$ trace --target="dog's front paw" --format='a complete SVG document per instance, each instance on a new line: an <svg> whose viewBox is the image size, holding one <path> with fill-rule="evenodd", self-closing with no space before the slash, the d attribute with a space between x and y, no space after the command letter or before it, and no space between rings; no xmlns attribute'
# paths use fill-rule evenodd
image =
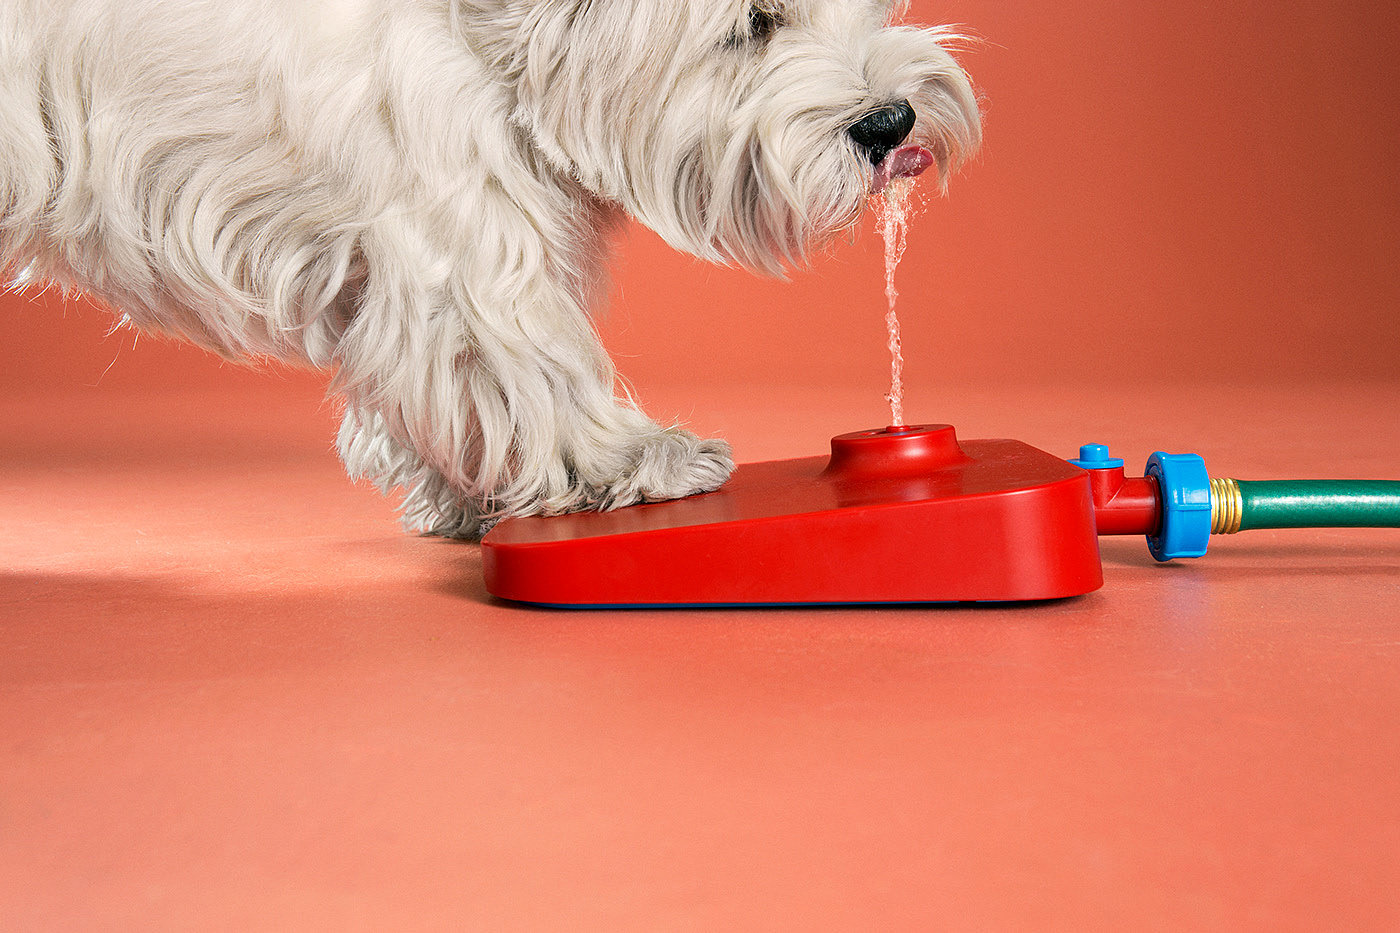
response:
<svg viewBox="0 0 1400 933"><path fill-rule="evenodd" d="M680 428L669 428L649 436L641 445L629 470L615 482L609 484L599 505L605 510L638 503L674 499L718 489L728 478L734 467L730 445L721 439L702 439Z"/></svg>

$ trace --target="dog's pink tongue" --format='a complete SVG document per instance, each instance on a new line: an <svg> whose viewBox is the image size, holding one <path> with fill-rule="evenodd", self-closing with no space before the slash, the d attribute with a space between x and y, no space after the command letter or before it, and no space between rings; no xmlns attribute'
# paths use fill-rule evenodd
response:
<svg viewBox="0 0 1400 933"><path fill-rule="evenodd" d="M876 169L874 182L871 193L877 194L884 189L892 179L900 177L911 177L919 175L934 164L935 156L929 149L915 145L907 145L898 148L889 153Z"/></svg>

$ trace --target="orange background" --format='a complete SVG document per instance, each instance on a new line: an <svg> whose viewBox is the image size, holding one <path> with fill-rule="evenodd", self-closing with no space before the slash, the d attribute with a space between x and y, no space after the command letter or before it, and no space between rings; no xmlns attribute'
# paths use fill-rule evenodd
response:
<svg viewBox="0 0 1400 933"><path fill-rule="evenodd" d="M962 57L986 101L986 145L980 156L915 223L899 281L913 417L940 418L940 400L964 387L990 383L1099 378L1244 380L1325 377L1393 378L1400 373L1400 287L1394 252L1400 227L1400 6L1374 2L1119 3L1090 0L1013 3L948 0L912 3L912 21L963 23L984 40ZM789 282L763 281L674 254L647 231L631 230L619 244L613 301L602 329L623 374L638 385L731 381L867 386L877 421L886 379L879 239L868 224ZM62 318L48 299L27 305L7 296L0 319L0 387L215 383L241 378L203 353L120 336L100 339L108 319L79 305Z"/></svg>
<svg viewBox="0 0 1400 933"><path fill-rule="evenodd" d="M593 929L1400 930L1400 610L1400 536L1393 530L1255 531L1213 542L1206 559L1155 564L1140 539L1103 538L1104 589L1075 599L1037 604L561 613L501 603L484 591L478 545L402 534L388 499L343 477L321 375L255 374L182 346L104 334L106 315L49 297L0 300L0 890L6 929ZM912 418L953 420L963 437L1012 436L1066 456L1085 440L1109 441L1136 472L1151 449L1201 451L1213 472L1258 479L1281 476L1400 477L1400 319L1395 267L1400 5L1377 3L950 0L912 5L914 19L965 22L986 40L965 59L987 99L986 151L918 221L901 274ZM701 266L634 229L620 243L607 341L650 409L733 439L741 461L818 454L831 434L882 424L886 383L880 247L869 227L786 285Z"/></svg>

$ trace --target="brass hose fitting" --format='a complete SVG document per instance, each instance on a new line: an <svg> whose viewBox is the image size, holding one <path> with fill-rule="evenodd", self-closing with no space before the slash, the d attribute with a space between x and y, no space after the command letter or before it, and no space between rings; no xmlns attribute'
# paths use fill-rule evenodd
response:
<svg viewBox="0 0 1400 933"><path fill-rule="evenodd" d="M1238 481L1228 478L1210 478L1210 492L1212 521L1211 534L1234 534L1240 532L1243 515L1243 500Z"/></svg>

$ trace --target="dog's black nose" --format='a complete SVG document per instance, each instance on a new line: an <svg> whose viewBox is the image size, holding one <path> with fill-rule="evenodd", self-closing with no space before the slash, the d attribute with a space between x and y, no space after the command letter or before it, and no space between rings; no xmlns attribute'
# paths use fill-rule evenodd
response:
<svg viewBox="0 0 1400 933"><path fill-rule="evenodd" d="M908 136L914 127L916 120L915 112L907 101L902 101L871 112L849 128L848 133L855 142L865 149L872 164L877 165Z"/></svg>

